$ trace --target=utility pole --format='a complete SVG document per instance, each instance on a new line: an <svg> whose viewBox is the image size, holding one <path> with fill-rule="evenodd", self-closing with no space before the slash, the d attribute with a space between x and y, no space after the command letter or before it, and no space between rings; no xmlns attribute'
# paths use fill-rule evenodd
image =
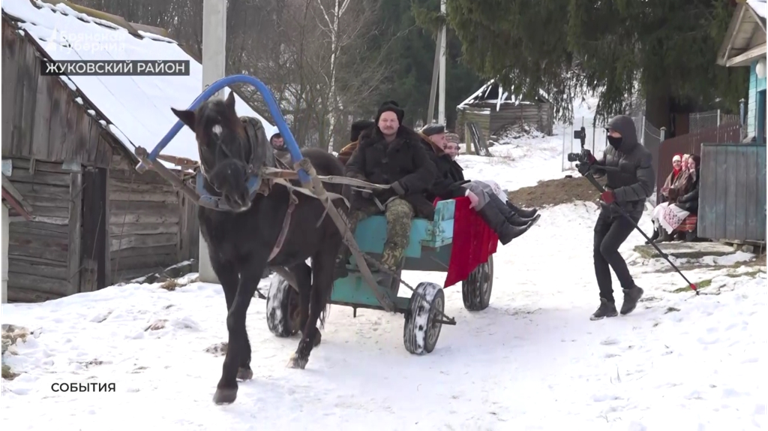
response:
<svg viewBox="0 0 768 431"><path fill-rule="evenodd" d="M445 23L441 28L440 45L439 83L439 94L438 123L445 125L446 121L445 110L445 95L446 73L446 27ZM441 0L441 16L445 19L446 14L446 0Z"/></svg>
<svg viewBox="0 0 768 431"><path fill-rule="evenodd" d="M227 0L203 0L203 36L202 59L203 73L202 92L215 81L225 77L226 54L226 30ZM210 283L219 283L219 282L211 266L207 244L200 234L199 245L199 281ZM213 97L223 98L224 90L222 90Z"/></svg>

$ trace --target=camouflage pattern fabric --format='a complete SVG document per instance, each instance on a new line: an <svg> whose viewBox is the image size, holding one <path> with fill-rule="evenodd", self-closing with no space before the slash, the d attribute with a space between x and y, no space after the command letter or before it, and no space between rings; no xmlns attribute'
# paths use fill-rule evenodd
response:
<svg viewBox="0 0 768 431"><path fill-rule="evenodd" d="M387 239L384 245L381 262L384 267L396 273L410 240L411 222L414 216L413 207L403 199L397 198L389 202L384 213L387 223ZM382 213L373 200L366 200L360 209L351 212L348 217L348 223L351 232L355 232L358 223L368 217ZM351 254L349 249L345 244L337 257L337 266L346 264Z"/></svg>
<svg viewBox="0 0 768 431"><path fill-rule="evenodd" d="M382 265L392 271L396 272L403 258L409 242L411 227L411 222L414 216L414 210L412 206L404 200L398 198L390 202L386 207L385 215L387 222L387 239L384 245L382 256Z"/></svg>

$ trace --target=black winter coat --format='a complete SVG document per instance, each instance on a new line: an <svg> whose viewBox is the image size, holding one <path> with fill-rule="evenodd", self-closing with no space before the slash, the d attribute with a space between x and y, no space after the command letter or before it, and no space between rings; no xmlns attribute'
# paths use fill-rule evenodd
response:
<svg viewBox="0 0 768 431"><path fill-rule="evenodd" d="M382 204L398 194L413 206L416 216L432 220L434 216L434 209L431 202L424 196L436 178L436 168L425 152L417 133L406 127L400 126L395 139L388 144L377 126L370 134L361 136L359 145L347 163L345 171L347 176L378 184L394 184L391 189L373 193ZM356 192L352 198L351 205L354 210L366 204L362 195Z"/></svg>
<svg viewBox="0 0 768 431"><path fill-rule="evenodd" d="M436 167L437 173L436 178L426 195L428 200L433 201L437 197L441 199L451 199L460 197L465 195L467 189L462 185L466 183L463 174L463 169L447 154L426 136L421 135L424 148L427 155Z"/></svg>
<svg viewBox="0 0 768 431"><path fill-rule="evenodd" d="M638 218L642 215L646 199L653 193L655 186L655 175L652 163L652 157L650 153L645 147L638 143L634 122L631 118L624 116L615 117L609 124L608 128L615 130L622 135L622 140L617 149L609 144L605 150L602 159L597 161L594 167L597 177L605 175L607 179L606 189L614 192L615 202L631 216ZM613 216L621 216L619 210L601 201L602 211L607 211ZM618 170L601 170L600 166L618 168Z"/></svg>
<svg viewBox="0 0 768 431"><path fill-rule="evenodd" d="M700 169L697 167L691 175L691 181L688 193L679 197L677 203L678 207L691 213L697 215L698 210L698 206L700 175Z"/></svg>

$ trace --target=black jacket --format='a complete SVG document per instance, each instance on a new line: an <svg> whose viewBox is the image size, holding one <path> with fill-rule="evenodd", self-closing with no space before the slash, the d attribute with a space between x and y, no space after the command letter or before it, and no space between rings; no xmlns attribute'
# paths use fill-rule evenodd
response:
<svg viewBox="0 0 768 431"><path fill-rule="evenodd" d="M437 196L441 199L451 199L460 197L465 195L467 189L462 185L466 183L463 174L463 169L447 154L426 136L420 134L425 151L428 156L435 166L437 171L435 180L426 195L428 200L433 201Z"/></svg>
<svg viewBox="0 0 768 431"><path fill-rule="evenodd" d="M609 122L608 128L615 130L622 135L622 141L616 148L609 144L606 148L602 157L595 165L596 176L607 176L606 189L614 192L616 203L630 215L639 218L642 214L646 199L651 196L655 188L655 176L650 152L638 142L634 122L629 116L617 116ZM603 211L608 211L611 215L620 216L620 212L613 206L601 202ZM618 170L601 170L600 166L618 168Z"/></svg>
<svg viewBox="0 0 768 431"><path fill-rule="evenodd" d="M691 173L691 181L688 193L679 197L676 204L682 209L687 211L693 214L697 214L698 210L699 187L700 179L700 169L697 167L693 173Z"/></svg>
<svg viewBox="0 0 768 431"><path fill-rule="evenodd" d="M431 186L436 176L436 168L425 152L418 134L406 127L400 126L395 139L389 144L376 126L370 134L361 136L359 144L347 163L345 172L347 176L378 184L392 184L393 188L373 194L383 204L393 196L400 195L413 206L417 217L434 219L434 209L431 202L424 195ZM365 198L357 193L353 195L351 205L353 209L360 208Z"/></svg>

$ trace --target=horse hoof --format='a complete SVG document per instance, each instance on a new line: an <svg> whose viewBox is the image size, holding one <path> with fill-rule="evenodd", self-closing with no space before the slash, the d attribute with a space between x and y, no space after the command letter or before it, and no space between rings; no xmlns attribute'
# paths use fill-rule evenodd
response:
<svg viewBox="0 0 768 431"><path fill-rule="evenodd" d="M237 388L226 388L224 389L217 389L214 395L213 399L214 403L218 405L229 404L233 403L236 399L237 395Z"/></svg>
<svg viewBox="0 0 768 431"><path fill-rule="evenodd" d="M253 373L251 369L247 368L239 368L237 375L237 379L245 381L245 380L249 380L253 378Z"/></svg>
<svg viewBox="0 0 768 431"><path fill-rule="evenodd" d="M300 358L294 353L291 357L287 365L289 368L300 369L305 369L306 366L308 362L308 358L306 359L302 359Z"/></svg>

